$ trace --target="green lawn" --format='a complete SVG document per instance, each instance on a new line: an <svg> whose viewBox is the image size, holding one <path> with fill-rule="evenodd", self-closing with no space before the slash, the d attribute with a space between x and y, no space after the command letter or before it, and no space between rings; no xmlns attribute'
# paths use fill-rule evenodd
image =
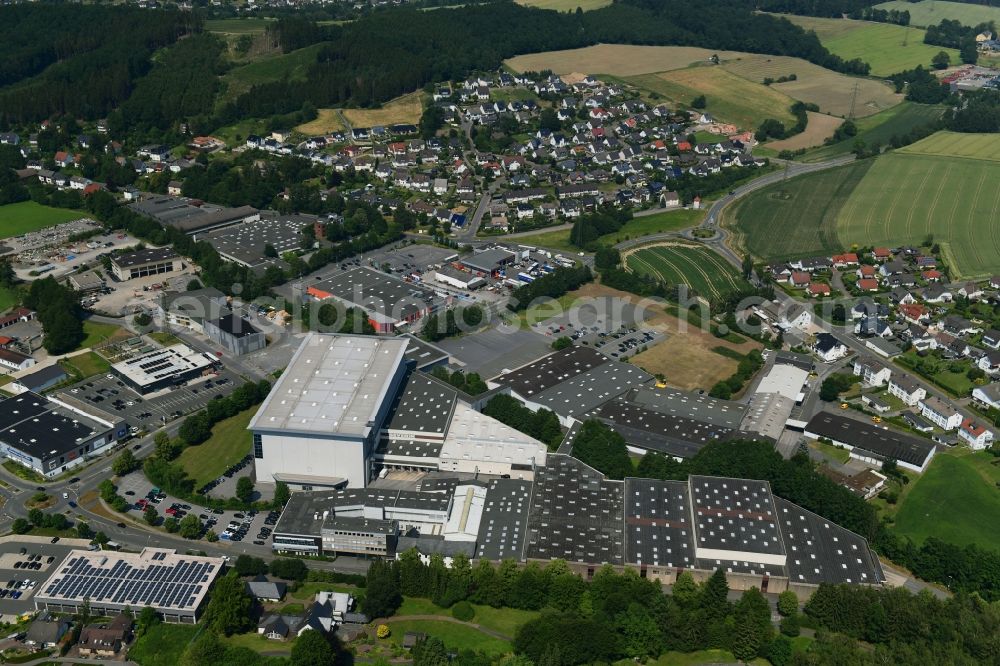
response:
<svg viewBox="0 0 1000 666"><path fill-rule="evenodd" d="M995 527L1000 524L1000 491L995 484L1000 478L1000 469L994 463L997 459L984 452L973 453L961 448L937 455L925 473L911 485L896 514L894 530L920 544L932 535L946 542L962 545L974 543L985 548L1000 549L1000 532Z"/></svg>
<svg viewBox="0 0 1000 666"><path fill-rule="evenodd" d="M710 299L714 299L737 290L746 284L744 280L730 264L712 250L702 246L689 246L671 245L644 248L629 254L626 260L627 268L631 271L648 275L668 284L686 284L697 293Z"/></svg>
<svg viewBox="0 0 1000 666"><path fill-rule="evenodd" d="M232 99L247 91L254 85L287 79L292 80L304 80L309 66L315 63L318 52L328 44L318 43L286 54L267 56L230 70L221 78L226 87L226 91L221 100Z"/></svg>
<svg viewBox="0 0 1000 666"><path fill-rule="evenodd" d="M200 487L209 481L219 477L225 470L249 452L251 447L251 434L246 428L250 420L257 410L256 406L218 423L212 428L212 436L202 444L186 447L177 460L191 479L195 479L195 488Z"/></svg>
<svg viewBox="0 0 1000 666"><path fill-rule="evenodd" d="M94 352L89 352L72 357L60 360L59 363L66 371L75 377L77 381L99 374L107 373L110 367L110 363L105 359Z"/></svg>
<svg viewBox="0 0 1000 666"><path fill-rule="evenodd" d="M364 597L365 589L322 582L307 582L301 584L296 591L289 593L289 597L296 600L311 601L317 592L324 591L345 592L352 595L359 603Z"/></svg>
<svg viewBox="0 0 1000 666"><path fill-rule="evenodd" d="M553 231L542 231L536 234L525 235L511 240L516 240L519 244L532 245L545 248L567 252L574 254L578 253L581 249L569 243L570 229Z"/></svg>
<svg viewBox="0 0 1000 666"><path fill-rule="evenodd" d="M901 0L894 0L876 5L878 9L907 11L910 15L910 25L925 27L932 25L937 25L944 19L955 20L967 26L974 26L992 21L1000 25L1000 8L978 4L968 4L961 2L951 2L940 0L922 0L918 2L913 2Z"/></svg>
<svg viewBox="0 0 1000 666"><path fill-rule="evenodd" d="M180 657L184 650L197 634L200 626L161 623L155 626L135 642L129 653L130 660L138 663L142 666L176 666L180 661Z"/></svg>
<svg viewBox="0 0 1000 666"><path fill-rule="evenodd" d="M941 51L947 52L951 57L951 63L959 63L957 50L923 44L925 30L918 28L843 19L824 19L808 17L789 17L792 22L816 31L822 44L831 52L847 60L858 58L871 66L871 75L882 77L921 65L928 67L934 55Z"/></svg>
<svg viewBox="0 0 1000 666"><path fill-rule="evenodd" d="M850 459L849 451L843 448L833 445L817 441L811 441L809 445L829 458L844 465Z"/></svg>
<svg viewBox="0 0 1000 666"><path fill-rule="evenodd" d="M996 212L1000 207L1000 161L924 154L907 154L894 152L879 156L837 212L837 231L841 246L847 247L855 243L862 246L873 245L919 244L929 233L944 247L945 259L955 277L970 278L987 277L1000 271L1000 235L995 226Z"/></svg>
<svg viewBox="0 0 1000 666"><path fill-rule="evenodd" d="M149 337L164 347L180 344L181 340L171 333L164 331L153 331L147 334Z"/></svg>
<svg viewBox="0 0 1000 666"><path fill-rule="evenodd" d="M800 176L756 190L725 210L723 223L734 230L737 244L757 258L768 261L793 259L798 257L839 252L845 249L837 233L836 219L839 212L872 165L872 160L863 160L840 167ZM863 238L851 242L864 242Z"/></svg>
<svg viewBox="0 0 1000 666"><path fill-rule="evenodd" d="M539 615L538 612L508 608L496 608L473 604L476 613L471 622L493 630L505 635L513 637L519 628ZM401 616L412 615L439 615L452 617L451 609L445 609L438 606L428 599L407 597L395 615Z"/></svg>
<svg viewBox="0 0 1000 666"><path fill-rule="evenodd" d="M729 650L709 649L688 653L684 653L672 651L662 654L656 661L650 662L656 666L698 666L723 663L730 664L740 663ZM761 658L757 658L748 663L754 666L767 666L771 663Z"/></svg>
<svg viewBox="0 0 1000 666"><path fill-rule="evenodd" d="M394 621L390 619L387 623L390 627L392 634L389 640L400 645L406 632L421 632L441 639L448 648L456 650L467 650L480 651L493 655L507 654L513 650L510 642L501 640L467 626L450 622L433 620L412 620Z"/></svg>
<svg viewBox="0 0 1000 666"><path fill-rule="evenodd" d="M648 215L635 217L624 225L619 231L600 237L599 242L605 245L613 245L625 240L653 234L674 232L689 228L700 224L706 214L707 206L700 210L688 209L665 210Z"/></svg>
<svg viewBox="0 0 1000 666"><path fill-rule="evenodd" d="M909 102L904 102L876 114L855 120L859 132L855 137L833 144L809 150L801 159L806 162L823 161L853 152L856 140L861 140L866 146L881 145L888 145L893 136L903 136L914 129L931 123L940 118L943 108L939 106L926 105Z"/></svg>
<svg viewBox="0 0 1000 666"><path fill-rule="evenodd" d="M29 232L86 217L86 213L67 209L44 206L33 201L24 201L0 206L0 239L18 236Z"/></svg>
<svg viewBox="0 0 1000 666"><path fill-rule="evenodd" d="M128 337L122 327L111 324L97 322L90 320L83 321L83 327L85 336L78 349L88 348L99 345L113 338Z"/></svg>
<svg viewBox="0 0 1000 666"><path fill-rule="evenodd" d="M17 289L12 289L4 287L0 287L0 312L4 312L12 308L20 302L20 294Z"/></svg>
<svg viewBox="0 0 1000 666"><path fill-rule="evenodd" d="M254 631L242 634L236 634L228 637L220 636L223 643L233 647L243 647L248 648L256 652L266 653L270 655L282 654L286 655L290 654L294 642L294 638L287 641L279 641L269 640Z"/></svg>

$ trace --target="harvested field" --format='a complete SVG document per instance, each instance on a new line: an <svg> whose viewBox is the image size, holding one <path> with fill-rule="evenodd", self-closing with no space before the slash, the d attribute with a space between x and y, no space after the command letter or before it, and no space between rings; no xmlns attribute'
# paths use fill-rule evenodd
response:
<svg viewBox="0 0 1000 666"><path fill-rule="evenodd" d="M296 131L306 135L319 135L339 131L345 129L337 110L333 109L318 109L317 114L317 118L294 128Z"/></svg>
<svg viewBox="0 0 1000 666"><path fill-rule="evenodd" d="M521 55L507 60L505 64L515 71L538 71L549 69L558 74L581 72L592 74L603 74L624 77L686 68L695 63L706 63L714 53L724 60L749 55L740 52L718 51L694 47L647 46L599 44L591 47Z"/></svg>
<svg viewBox="0 0 1000 666"><path fill-rule="evenodd" d="M766 78L775 79L794 74L797 80L771 84L772 88L796 100L817 104L823 113L844 117L850 114L855 85L858 89L854 109L855 118L871 115L901 103L904 96L895 93L891 87L882 82L870 79L849 76L829 70L799 58L781 56L749 55L723 65L727 70L744 78L760 83Z"/></svg>
<svg viewBox="0 0 1000 666"><path fill-rule="evenodd" d="M710 389L715 383L732 375L738 364L734 359L721 356L712 349L723 346L744 355L753 349L759 349L760 345L750 340L737 344L716 337L708 331L682 321L664 311L663 304L594 283L589 283L571 294L576 298L595 298L610 297L622 299L637 305L645 305L650 315L645 324L663 332L668 336L666 340L632 357L629 362L653 374L663 373L669 385L683 390Z"/></svg>
<svg viewBox="0 0 1000 666"><path fill-rule="evenodd" d="M370 127L378 125L385 125L399 123L411 123L416 124L419 120L422 113L421 92L414 92L389 101L379 109L344 109L343 114L346 120L354 127Z"/></svg>
<svg viewBox="0 0 1000 666"><path fill-rule="evenodd" d="M796 122L789 109L794 102L791 98L771 88L733 74L721 66L705 66L631 77L625 80L635 85L661 95L678 104L687 105L698 95L705 95L707 102L706 111L716 118L746 129L757 128L765 119L773 118L790 125Z"/></svg>
<svg viewBox="0 0 1000 666"><path fill-rule="evenodd" d="M808 31L810 30L816 33L821 40L842 36L856 30L866 24L862 21L858 21L793 15L781 15L786 19Z"/></svg>
<svg viewBox="0 0 1000 666"><path fill-rule="evenodd" d="M805 131L789 138L769 143L765 146L776 151L787 150L795 150L822 145L825 140L833 135L835 130L839 127L843 119L815 112L807 112L808 123Z"/></svg>
<svg viewBox="0 0 1000 666"><path fill-rule="evenodd" d="M720 256L706 246L675 243L661 243L627 251L622 258L625 265L630 271L648 275L668 284L686 284L695 293L710 299L716 299L744 287L745 283L737 271Z"/></svg>
<svg viewBox="0 0 1000 666"><path fill-rule="evenodd" d="M889 143L893 136L903 136L914 129L936 121L942 115L943 107L926 105L905 101L903 103L872 116L861 118L857 121L858 133L855 137L811 151L801 159L807 162L827 160L851 152L854 148L856 138L868 146L876 144L885 145Z"/></svg>

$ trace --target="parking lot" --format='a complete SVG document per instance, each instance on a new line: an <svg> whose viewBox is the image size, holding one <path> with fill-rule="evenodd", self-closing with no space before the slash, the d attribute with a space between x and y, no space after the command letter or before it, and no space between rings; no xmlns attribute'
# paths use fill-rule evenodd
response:
<svg viewBox="0 0 1000 666"><path fill-rule="evenodd" d="M49 578L53 569L61 563L72 549L88 548L89 541L80 539L59 539L57 543L52 543L52 538L48 537L12 535L0 538L0 616L0 620L7 622L15 620L17 615L35 610L32 598L41 588L42 584Z"/></svg>
<svg viewBox="0 0 1000 666"><path fill-rule="evenodd" d="M609 299L595 299L534 325L533 330L552 339L567 337L578 344L591 346L611 358L621 360L663 340L666 336L656 330L643 328L642 323L646 317L645 311L626 302L614 302Z"/></svg>
<svg viewBox="0 0 1000 666"><path fill-rule="evenodd" d="M156 428L164 423L204 407L213 397L229 395L243 381L231 371L223 370L217 375L198 378L186 385L144 396L140 396L126 385L123 381L112 375L97 375L64 390L72 397L93 405L98 408L122 416L130 427L142 427Z"/></svg>
<svg viewBox="0 0 1000 666"><path fill-rule="evenodd" d="M266 512L259 513L217 509L213 510L172 497L163 492L153 493L154 487L141 472L133 472L120 479L118 491L131 505L127 515L137 520L143 520L144 504L152 504L162 518L172 516L180 520L189 514L196 515L202 523L203 531L212 530L218 534L221 542L251 542L258 546L270 544L271 533L261 534L261 529L272 530L280 512ZM232 526L231 532L227 534L227 529Z"/></svg>

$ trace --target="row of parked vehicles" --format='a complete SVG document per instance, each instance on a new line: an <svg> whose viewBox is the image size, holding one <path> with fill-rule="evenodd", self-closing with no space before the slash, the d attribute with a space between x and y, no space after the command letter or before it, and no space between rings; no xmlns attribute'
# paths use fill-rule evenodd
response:
<svg viewBox="0 0 1000 666"><path fill-rule="evenodd" d="M238 462L230 467L218 478L209 482L199 489L198 493L204 495L222 483L227 479L231 479L236 474L250 465L253 459L252 454L248 454Z"/></svg>

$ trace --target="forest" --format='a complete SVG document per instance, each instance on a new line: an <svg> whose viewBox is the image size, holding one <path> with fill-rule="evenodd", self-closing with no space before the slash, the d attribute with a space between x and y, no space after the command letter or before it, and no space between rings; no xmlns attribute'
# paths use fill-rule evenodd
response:
<svg viewBox="0 0 1000 666"><path fill-rule="evenodd" d="M148 72L153 52L196 30L200 21L194 13L171 10L154 12L132 8L73 5L19 4L0 8L0 122L11 123L38 120L65 113L87 118L101 118L126 100L134 88L137 80Z"/></svg>

